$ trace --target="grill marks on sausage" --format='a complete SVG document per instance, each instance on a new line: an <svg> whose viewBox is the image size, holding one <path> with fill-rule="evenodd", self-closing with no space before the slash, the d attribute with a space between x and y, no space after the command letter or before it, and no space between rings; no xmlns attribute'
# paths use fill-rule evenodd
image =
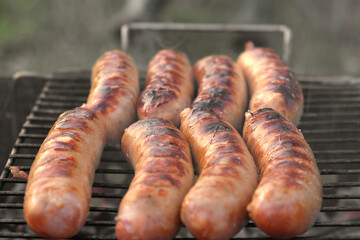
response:
<svg viewBox="0 0 360 240"><path fill-rule="evenodd" d="M186 154L186 148L184 148L185 140L180 131L167 121L159 118L149 118L147 119L141 120L131 125L131 127L126 131L128 134L132 134L132 132L141 131L140 135L144 137L141 144L141 149L146 149L146 156L141 156L143 157L136 162L141 165L133 164L136 166L135 173L143 176L140 181L135 184L143 184L157 186L161 186L169 184L178 188L182 185L179 179L183 178L189 172L184 166L192 162Z"/></svg>
<svg viewBox="0 0 360 240"><path fill-rule="evenodd" d="M193 75L190 63L186 55L181 52L173 50L161 50L152 59L149 64L146 77L146 86L138 99L137 106L137 111L139 119L144 119L150 117L154 117L163 118L169 121L178 127L180 124L180 120L179 116L181 111L186 107L190 106L194 93Z"/></svg>
<svg viewBox="0 0 360 240"><path fill-rule="evenodd" d="M244 71L251 93L251 99L249 105L250 110L255 111L261 108L267 107L271 107L287 117L296 125L298 124L303 110L303 96L301 88L299 84L295 79L295 75L293 71L281 61L280 57L271 49L253 47L255 48L250 48L240 55L237 62Z"/></svg>
<svg viewBox="0 0 360 240"><path fill-rule="evenodd" d="M260 109L254 113L251 113L252 116L250 121L253 128L254 129L260 125L263 124L266 129L271 129L271 131L275 134L282 134L285 136L284 134L291 132L297 134L299 131L292 123L287 120L287 118L278 112L270 108L262 108L264 109Z"/></svg>
<svg viewBox="0 0 360 240"><path fill-rule="evenodd" d="M182 65L186 64L185 63L182 58L180 58L173 55L178 54L174 51L161 51L156 55L157 56L153 58L151 62L151 65L156 65L164 67L166 65L164 64L157 64L162 61L163 62L167 62L167 64L173 64L177 63L176 65L180 64ZM172 52L173 52L172 55L168 54ZM173 67L171 66L170 66L171 68Z"/></svg>
<svg viewBox="0 0 360 240"><path fill-rule="evenodd" d="M245 144L236 129L211 109L207 108L187 108L181 114L181 130L189 142L192 149L194 162L198 165L199 176L198 180L185 198L182 205L181 218L184 224L195 237L200 239L211 238L230 238L238 232L246 221L246 205L250 201L252 194L257 182L257 173L255 164ZM230 199L236 199L234 202ZM217 224L221 221L221 225Z"/></svg>
<svg viewBox="0 0 360 240"><path fill-rule="evenodd" d="M224 154L217 156L211 160L207 166L208 167L214 166L221 163L221 162L225 162L235 166L239 166L243 164L242 163L241 157L240 157L236 155L232 152L231 152L227 154Z"/></svg>
<svg viewBox="0 0 360 240"><path fill-rule="evenodd" d="M187 142L178 129L168 121L158 118L145 118L134 123L126 129L122 139L122 147L124 154L132 164L135 171L135 175L126 194L120 203L116 226L116 232L119 239L127 238L136 239L169 239L176 235L181 223L179 217L181 203L185 195L193 184L194 180L194 171L192 165L190 150ZM144 225L144 221L150 223Z"/></svg>
<svg viewBox="0 0 360 240"><path fill-rule="evenodd" d="M220 88L217 86L213 87L207 89L205 89L200 93L204 94L208 94L208 95L213 98L222 99L227 101L231 101L231 99L229 95L229 90L224 88Z"/></svg>
<svg viewBox="0 0 360 240"><path fill-rule="evenodd" d="M232 130L229 126L229 125L224 122L210 121L208 122L207 122L201 126L202 129L205 134L213 133L221 131L226 131L228 132Z"/></svg>
<svg viewBox="0 0 360 240"><path fill-rule="evenodd" d="M178 90L175 88L169 88L154 86L155 87L148 88L144 93L141 98L139 102L139 106L142 107L146 106L148 108L155 108L163 104L165 104L172 101L176 99L178 95L174 90Z"/></svg>
<svg viewBox="0 0 360 240"><path fill-rule="evenodd" d="M212 98L213 97L203 98L202 99L201 95L198 95L198 100L194 101L193 103L193 107L196 108L209 108L214 110L215 111L219 109L224 109L224 104L221 100Z"/></svg>
<svg viewBox="0 0 360 240"><path fill-rule="evenodd" d="M160 140L160 141L165 137L163 136L168 136L174 138L181 139L182 137L181 133L179 133L176 129L170 128L158 127L154 126L156 127L150 127L144 131L144 137L148 138L154 136L158 138L153 140ZM152 141L154 142L149 144L155 144L155 141ZM146 140L149 141L150 141L150 139Z"/></svg>
<svg viewBox="0 0 360 240"><path fill-rule="evenodd" d="M67 111L60 115L59 119L56 121L58 122L62 121L64 119L77 118L86 119L90 120L96 117L96 112L93 111L89 109L83 107L79 107L72 110Z"/></svg>
<svg viewBox="0 0 360 240"><path fill-rule="evenodd" d="M89 131L89 134L91 131L86 121L87 120L74 118L72 119L60 121L57 123L54 129L67 129L71 128L75 129L79 129L85 132Z"/></svg>
<svg viewBox="0 0 360 240"><path fill-rule="evenodd" d="M64 159L61 161L58 160L56 161L53 160L39 167L36 173L40 175L41 173L41 178L48 178L65 177L69 177L73 176L73 169L77 167L78 166L68 159Z"/></svg>
<svg viewBox="0 0 360 240"><path fill-rule="evenodd" d="M138 174L143 176L141 181L136 182L136 184L145 184L149 186L153 186L157 187L164 186L174 186L179 189L181 183L180 179L186 175L187 171L184 167L183 162L181 158L174 158L170 155L164 155L153 161L147 161L145 165L144 164Z"/></svg>
<svg viewBox="0 0 360 240"><path fill-rule="evenodd" d="M216 68L213 70L206 69L204 72L206 74L203 79L198 80L199 82L199 92L198 96L193 103L193 107L197 108L201 107L214 109L216 111L221 111L226 107L224 105L234 103L230 96L234 95L234 91L232 88L232 79L234 76L233 70L224 69L220 69L222 65L213 68ZM224 62L229 62L225 60ZM226 64L227 68L229 66Z"/></svg>
<svg viewBox="0 0 360 240"><path fill-rule="evenodd" d="M241 70L235 65L231 59L225 56L220 56L214 55L202 59L195 64L194 70L198 85L198 95L193 102L192 108L207 108L221 116L232 124L237 130L242 125L243 117L243 111L245 107L247 99L246 85Z"/></svg>
<svg viewBox="0 0 360 240"><path fill-rule="evenodd" d="M286 79L284 76L285 80L278 80L270 82L269 86L266 90L270 92L280 93L287 108L291 109L291 107L299 101L299 96L302 94L300 86L294 81Z"/></svg>
<svg viewBox="0 0 360 240"><path fill-rule="evenodd" d="M272 182L277 181L282 183L286 187L290 189L302 188L305 180L305 184L310 184L307 182L307 176L310 175L315 174L313 168L309 166L307 162L294 161L290 161L287 159L284 160L280 160L275 162L276 163L271 163L272 167L266 167L262 172L262 176L265 176L261 180L262 185L268 182Z"/></svg>
<svg viewBox="0 0 360 240"><path fill-rule="evenodd" d="M51 141L51 143L43 145L42 151L46 151L46 150L50 149L54 151L76 151L77 143L72 142L74 141L66 142L55 140L56 141Z"/></svg>
<svg viewBox="0 0 360 240"><path fill-rule="evenodd" d="M82 138L81 137L79 133L75 131L67 130L69 131L63 131L59 130L61 131L52 131L51 137L47 137L43 142L43 144L44 144L53 139L55 139L59 137L66 138L70 138L74 141L76 142L80 142Z"/></svg>
<svg viewBox="0 0 360 240"><path fill-rule="evenodd" d="M127 55L119 51L106 52L103 56L98 59L93 68L92 77L92 83L91 92L88 99L88 102L92 109L106 115L115 111L119 103L119 99L125 97L129 97L131 96L136 99L138 93L137 87L131 85L130 81L133 81L133 76L136 71L135 67Z"/></svg>
<svg viewBox="0 0 360 240"><path fill-rule="evenodd" d="M230 70L225 69L215 69L213 72L209 73L204 76L205 79L209 79L214 77L219 78L223 78L224 80L224 81L228 82L228 78L226 77L234 77L234 72ZM230 69L233 67L232 65L228 64L229 65L225 65Z"/></svg>
<svg viewBox="0 0 360 240"><path fill-rule="evenodd" d="M171 175L167 173L163 173L161 174L157 174L155 175L149 174L140 181L136 182L136 184L143 184L151 187L155 187L168 186L168 185L177 187L178 189L180 186L180 181L179 181Z"/></svg>
<svg viewBox="0 0 360 240"><path fill-rule="evenodd" d="M70 132L66 134L68 135L72 135L76 137L76 139L80 136L76 133L70 133L73 131L70 129L75 129L80 130L89 134L93 133L93 131L88 124L88 121L94 120L96 116L96 112L92 110L81 107L71 110L66 112L60 116L58 120L55 124L52 129L52 131L57 130L65 132Z"/></svg>
<svg viewBox="0 0 360 240"><path fill-rule="evenodd" d="M215 114L205 109L190 109L190 115L186 117L186 120L190 126L194 126L190 133L197 136L196 138L208 139L202 143L205 144L197 146L201 148L207 149L205 158L203 159L212 158L212 156L217 156L217 160L210 160L206 166L213 166L218 162L225 157L228 159L228 154L234 154L236 160L239 154L244 154L244 150L240 146L239 139L235 135L235 130L226 122L220 118ZM231 157L231 161L227 162L231 165L234 164L236 165L238 162L233 162Z"/></svg>
<svg viewBox="0 0 360 240"><path fill-rule="evenodd" d="M41 172L41 177L67 177L72 176L72 169L77 168L79 159L76 159L72 153L79 152L79 145L83 138L84 133L87 137L95 131L90 125L90 121L97 121L97 116L96 112L82 107L79 107L72 110L70 110L62 114L54 125L50 133L44 141L38 152L37 168L36 173Z"/></svg>
<svg viewBox="0 0 360 240"><path fill-rule="evenodd" d="M308 176L318 174L316 169L316 163L310 148L304 140L302 135L294 125L286 118L271 108L266 108L258 111L252 114L250 120L250 114L247 118L244 129L244 138L248 143L252 138L251 143L256 138L256 144L249 147L252 151L260 167L261 178L259 187L269 182L281 182L283 186L296 189L297 188L303 188L305 184L311 184ZM261 139L254 136L260 136L259 131L263 132L263 136L267 139ZM256 124L256 128L252 127Z"/></svg>
<svg viewBox="0 0 360 240"><path fill-rule="evenodd" d="M101 114L106 115L109 113L114 112L117 107L119 100L118 99L120 94L123 98L129 96L128 91L127 91L123 88L116 86L104 86L97 91L97 95L96 98L101 99L91 108L98 112L103 113Z"/></svg>

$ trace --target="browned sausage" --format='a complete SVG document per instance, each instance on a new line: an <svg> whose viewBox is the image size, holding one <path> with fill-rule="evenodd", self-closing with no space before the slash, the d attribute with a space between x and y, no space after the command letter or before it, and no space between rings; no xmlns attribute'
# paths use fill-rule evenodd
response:
<svg viewBox="0 0 360 240"><path fill-rule="evenodd" d="M222 117L231 124L238 130L241 128L243 121L245 109L247 105L247 87L240 67L233 63L231 59L225 56L209 56L198 61L194 67L194 71L198 85L198 94L193 103L193 107L198 108L198 107L210 109Z"/></svg>
<svg viewBox="0 0 360 240"><path fill-rule="evenodd" d="M98 112L102 115L106 130L107 143L115 143L119 142L123 133L125 128L129 126L135 119L136 115L136 103L139 93L139 85L138 72L131 58L123 52L116 50L107 52L97 60L92 70L92 84L89 96L87 102L88 107Z"/></svg>
<svg viewBox="0 0 360 240"><path fill-rule="evenodd" d="M50 131L40 148L31 168L25 193L24 206L24 213L27 224L38 234L43 237L50 238L68 238L76 234L85 222L90 205L91 191L91 187L93 182L95 171L98 165L105 141L105 133L103 125L100 119L99 114L92 110L88 109L84 106L66 112L61 115Z"/></svg>
<svg viewBox="0 0 360 240"><path fill-rule="evenodd" d="M98 165L105 142L114 142L119 141L124 130L133 120L135 116L135 107L138 94L138 73L130 58L125 54L119 51L112 51L105 54L94 64L92 78L92 86L87 105L68 111L61 115L49 133L41 147L31 168L27 187L25 192L24 211L26 222L39 235L49 238L66 238L75 235L85 222L89 208L91 195L91 187L93 182L95 171Z"/></svg>
<svg viewBox="0 0 360 240"><path fill-rule="evenodd" d="M322 199L322 186L319 173L315 159L311 149L304 139L302 134L291 121L273 109L265 108L252 113L246 113L243 134L244 139L253 155L260 171L260 182L247 209L248 209L250 216L258 227L273 238L290 238L303 233L311 227L316 219L320 210Z"/></svg>
<svg viewBox="0 0 360 240"><path fill-rule="evenodd" d="M180 225L180 218L179 213L182 200L194 182L194 173L189 146L187 142L179 130L169 122L162 119L152 118L149 118L136 122L126 129L122 139L122 148L125 156L133 166L135 171L135 175L127 192L120 204L117 217L116 230L117 239L172 239L179 229Z"/></svg>
<svg viewBox="0 0 360 240"><path fill-rule="evenodd" d="M249 109L254 112L259 109L264 108L273 108L292 121L297 126L303 112L303 94L300 85L295 81L295 77L293 71L289 67L285 65L273 50L266 48L255 48L252 42L246 43L246 49L238 58L237 63L243 70L248 86L249 86L251 99L250 98Z"/></svg>
<svg viewBox="0 0 360 240"><path fill-rule="evenodd" d="M227 239L235 235L244 225L247 221L247 216L246 207L250 200L257 184L257 172L255 163L243 140L237 131L227 122L218 116L210 110L195 108L191 109L187 108L181 114L181 130L190 144L191 149L194 161L198 166L199 177L197 181L186 196L182 205L181 212L181 219L192 235L199 239Z"/></svg>
<svg viewBox="0 0 360 240"><path fill-rule="evenodd" d="M148 71L146 79L146 87L139 97L137 105L137 111L139 119L143 119L149 117L155 117L164 119L171 122L178 127L180 126L180 112L186 107L190 106L194 93L194 83L192 71L192 68L186 55L181 52L173 50L160 50L150 62L148 67Z"/></svg>

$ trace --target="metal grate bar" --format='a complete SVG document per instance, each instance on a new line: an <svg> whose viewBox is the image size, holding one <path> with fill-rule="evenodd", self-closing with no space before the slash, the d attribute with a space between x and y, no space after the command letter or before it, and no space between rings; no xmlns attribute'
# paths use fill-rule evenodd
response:
<svg viewBox="0 0 360 240"><path fill-rule="evenodd" d="M329 159L316 158L317 163L320 164L338 164L355 163L360 163L360 159L358 158L352 158L344 159L346 158L333 159L329 158Z"/></svg>
<svg viewBox="0 0 360 240"><path fill-rule="evenodd" d="M86 102L87 98L88 97L73 97L58 95L41 95L39 99L42 100L46 100L50 101L50 100L54 101L58 101L71 102Z"/></svg>
<svg viewBox="0 0 360 240"><path fill-rule="evenodd" d="M38 101L37 104L39 107L44 108L62 108L62 110L67 109L74 108L79 106L79 104L66 102L52 102Z"/></svg>

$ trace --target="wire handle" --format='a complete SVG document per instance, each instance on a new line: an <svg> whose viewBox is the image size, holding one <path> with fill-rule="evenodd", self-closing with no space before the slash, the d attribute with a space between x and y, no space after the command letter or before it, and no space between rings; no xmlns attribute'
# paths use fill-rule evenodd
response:
<svg viewBox="0 0 360 240"><path fill-rule="evenodd" d="M124 52L127 52L129 48L130 39L130 30L145 30L168 31L168 30L175 31L187 31L210 32L253 32L276 33L281 33L283 36L283 44L282 59L285 63L289 62L291 53L291 49L292 33L291 29L285 25L275 24L226 24L204 23L166 23L144 22L136 22L132 23L125 24L121 26L121 47Z"/></svg>

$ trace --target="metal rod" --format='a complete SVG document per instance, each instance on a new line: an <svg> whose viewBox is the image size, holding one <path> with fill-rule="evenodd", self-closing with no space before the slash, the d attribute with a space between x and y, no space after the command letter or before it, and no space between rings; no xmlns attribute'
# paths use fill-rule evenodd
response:
<svg viewBox="0 0 360 240"><path fill-rule="evenodd" d="M283 34L283 40L282 59L285 63L289 63L291 52L291 47L292 33L290 28L284 25L278 24L227 24L205 23L168 23L134 22L135 23L124 24L121 28L121 46L123 51L126 52L129 50L130 36L130 30L140 30L145 31L149 30L156 31L182 31L205 32L247 32L270 33L279 33Z"/></svg>

